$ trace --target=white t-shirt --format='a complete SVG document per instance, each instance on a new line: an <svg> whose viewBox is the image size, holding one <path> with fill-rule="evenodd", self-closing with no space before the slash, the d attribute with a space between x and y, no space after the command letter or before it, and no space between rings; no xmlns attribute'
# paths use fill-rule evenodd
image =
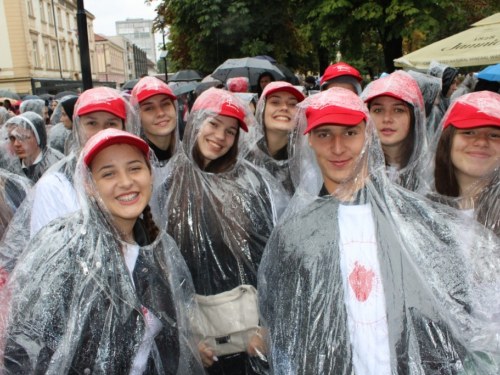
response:
<svg viewBox="0 0 500 375"><path fill-rule="evenodd" d="M144 307L141 308L145 316L146 322L146 328L144 334L143 340L135 357L129 375L138 375L143 374L146 369L148 359L153 343L155 336L161 331L162 325L158 319ZM139 253L139 246L136 244L131 244L122 242L122 249L125 260L132 282L135 286L132 275Z"/></svg>
<svg viewBox="0 0 500 375"><path fill-rule="evenodd" d="M377 242L371 206L367 205L340 205L338 215L340 234L340 260L344 291L346 311L348 316L347 320L353 355L353 364L356 375L382 375L391 373L387 317L384 290L380 273L380 269L377 251Z"/></svg>
<svg viewBox="0 0 500 375"><path fill-rule="evenodd" d="M45 174L37 183L35 187L35 195L31 215L31 225L30 238L33 238L39 230L55 219L80 210L80 206L77 198L75 189L63 173L58 172L54 173Z"/></svg>

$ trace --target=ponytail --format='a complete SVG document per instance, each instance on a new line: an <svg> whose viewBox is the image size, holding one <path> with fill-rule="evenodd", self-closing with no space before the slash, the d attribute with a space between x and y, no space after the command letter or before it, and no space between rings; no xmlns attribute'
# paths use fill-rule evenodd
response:
<svg viewBox="0 0 500 375"><path fill-rule="evenodd" d="M155 222L152 215L150 205L149 207L149 204L144 208L143 213L143 221L146 231L149 242L150 243L154 242L159 234L160 231Z"/></svg>

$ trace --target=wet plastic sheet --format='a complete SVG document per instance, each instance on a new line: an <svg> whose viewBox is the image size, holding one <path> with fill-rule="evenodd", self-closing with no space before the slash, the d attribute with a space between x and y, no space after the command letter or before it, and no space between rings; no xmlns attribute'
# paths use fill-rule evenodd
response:
<svg viewBox="0 0 500 375"><path fill-rule="evenodd" d="M259 288L261 323L267 330L269 360L274 374L351 374L355 373L450 374L492 374L500 371L499 327L499 261L500 241L492 233L448 207L431 202L388 181L385 171L384 158L372 120L367 121L364 146L349 175L332 194L319 196L323 181L322 175L304 132L307 122L304 114L306 107L320 108L329 105L345 106L369 114L362 103L346 90L332 89L307 99L299 105L298 127L294 133L294 162L292 166L292 176L299 186L280 222L273 231L259 269ZM361 209L367 210L350 229L350 236L346 236L343 220L346 213ZM378 318L371 320L365 304L382 303L382 313ZM375 258L351 257L353 251L364 252L375 249ZM374 353L386 360L370 362ZM386 330L375 329L375 323L382 323ZM361 313L361 320L353 320L353 313ZM383 335L373 341L374 331Z"/></svg>
<svg viewBox="0 0 500 375"><path fill-rule="evenodd" d="M31 181L18 175L10 173L4 169L0 169L0 239L1 239L12 217L27 195L32 185Z"/></svg>

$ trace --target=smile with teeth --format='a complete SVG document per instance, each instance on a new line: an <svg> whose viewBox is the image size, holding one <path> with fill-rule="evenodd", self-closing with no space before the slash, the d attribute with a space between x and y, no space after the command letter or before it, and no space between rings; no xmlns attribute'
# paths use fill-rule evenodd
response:
<svg viewBox="0 0 500 375"><path fill-rule="evenodd" d="M273 118L276 120L283 121L290 121L290 118L286 116L277 116Z"/></svg>
<svg viewBox="0 0 500 375"><path fill-rule="evenodd" d="M207 140L207 141L211 147L217 150L221 150L222 149L222 145L219 144L209 140Z"/></svg>
<svg viewBox="0 0 500 375"><path fill-rule="evenodd" d="M167 126L169 124L169 120L165 120L161 121L157 123L154 124L157 126Z"/></svg>
<svg viewBox="0 0 500 375"><path fill-rule="evenodd" d="M122 195L116 198L118 201L127 202L134 200L139 194L140 193L132 193L128 194Z"/></svg>

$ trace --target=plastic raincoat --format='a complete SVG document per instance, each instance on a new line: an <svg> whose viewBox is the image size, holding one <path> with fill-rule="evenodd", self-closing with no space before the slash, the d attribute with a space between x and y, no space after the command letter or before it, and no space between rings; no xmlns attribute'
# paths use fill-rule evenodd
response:
<svg viewBox="0 0 500 375"><path fill-rule="evenodd" d="M500 236L500 180L499 176L500 168L500 155L496 154L497 159L492 169L486 172L474 171L477 176L476 180L467 191L457 192L457 196L446 196L438 193L439 189L434 188L434 192L429 194L429 198L459 209L463 211ZM440 125L439 136L442 138L444 125L453 126L453 119L467 121L467 125L486 126L500 126L500 117L498 109L500 108L500 95L487 91L482 91L460 96L451 104ZM474 151L481 150L495 156L492 146L478 145ZM462 117L456 115L461 111L461 105L473 109L471 113ZM446 175L441 184L450 185L454 183L451 176ZM433 165L429 166L430 171L435 169L437 161L433 160ZM442 147L438 139L434 148ZM449 151L449 160L453 160Z"/></svg>
<svg viewBox="0 0 500 375"><path fill-rule="evenodd" d="M4 127L6 131L13 134L17 132L17 129L32 131L37 141L37 145L41 150L39 157L30 166L25 166L23 161L19 158L15 158L7 168L11 172L24 176L36 183L45 172L54 164L58 161L64 158L63 154L47 146L47 135L44 122L41 116L33 112L25 112L22 114L12 118L5 123ZM25 150L28 154L35 150L30 149L30 144L19 139L25 136L22 135L16 136L21 144L22 143Z"/></svg>
<svg viewBox="0 0 500 375"><path fill-rule="evenodd" d="M289 167L289 163L288 146L280 151L274 157L270 154L265 136L263 136L252 149L247 156L247 160L266 170L280 182L288 194L292 196L295 190L290 176ZM303 100L304 96L290 84L286 82L272 82L266 86L258 103L256 111L256 116L259 132L265 134L265 121L264 121L267 97L270 91L275 92L281 87L285 91L291 92L297 96L299 102Z"/></svg>
<svg viewBox="0 0 500 375"><path fill-rule="evenodd" d="M49 143L52 147L56 149L65 155L69 154L71 146L70 141L72 132L71 129L67 129L61 121L62 112L63 108L68 117L72 120L73 118L74 107L78 97L76 96L64 96L58 104L53 113L50 120L53 125L48 133Z"/></svg>
<svg viewBox="0 0 500 375"><path fill-rule="evenodd" d="M72 138L74 148L69 155L54 165L43 177L32 190L12 220L9 228L0 244L0 267L4 268L7 272L11 272L15 265L20 254L25 248L30 239L43 227L53 220L79 210L80 208L74 185L74 176L77 159L88 138L77 114L80 108L106 103L113 105L121 102L125 109L126 117L124 124L124 129L129 132L137 134L138 122L137 115L133 109L117 90L102 87L85 91L79 98L74 111Z"/></svg>
<svg viewBox="0 0 500 375"><path fill-rule="evenodd" d="M82 210L70 216L53 221L34 237L2 291L3 302L10 296L9 314L4 322L3 343L4 370L8 374L33 373L58 374L204 374L190 327L190 318L195 307L193 288L187 268L172 238L162 232L150 243L143 221L139 218L134 227L135 244L125 243L101 197L89 169L83 161L85 155L93 145L83 151L78 161L75 176L78 197ZM125 255L131 246L139 247L134 267ZM100 140L98 135L91 139L96 143Z"/></svg>
<svg viewBox="0 0 500 375"><path fill-rule="evenodd" d="M273 231L259 269L259 289L261 321L268 331L268 357L274 374L489 374L498 373L500 364L498 307L499 269L498 255L500 244L498 238L474 223L466 222L450 208L429 201L390 182L386 175L383 155L374 126L363 103L347 90L335 88L309 98L299 105L298 126L295 136L292 176L299 186L280 222ZM302 135L307 125L305 113L307 108L321 109L333 105L363 113L367 120L363 147L349 174L331 196L322 186L323 178L307 136ZM467 242L461 235L472 226L475 231Z"/></svg>
<svg viewBox="0 0 500 375"><path fill-rule="evenodd" d="M6 169L15 157L14 151L8 139L8 133L3 127L4 123L13 116L8 113L4 107L0 107L0 168Z"/></svg>
<svg viewBox="0 0 500 375"><path fill-rule="evenodd" d="M428 69L427 74L442 79L442 90L439 96L439 102L437 108L439 119L439 123L450 105L450 99L446 97L450 87L454 83L455 79L458 74L458 69L450 66L445 65L433 60L430 64Z"/></svg>
<svg viewBox="0 0 500 375"><path fill-rule="evenodd" d="M22 102L20 106L20 112L21 114L27 112L34 112L38 114L43 117L43 113L45 105L45 101L41 99L30 99Z"/></svg>
<svg viewBox="0 0 500 375"><path fill-rule="evenodd" d="M31 181L16 174L10 173L4 169L0 169L0 239L1 239L12 217L27 195L32 185Z"/></svg>
<svg viewBox="0 0 500 375"><path fill-rule="evenodd" d="M406 165L402 168L389 165L386 162L389 177L392 181L409 190L415 191L422 187L425 183L422 179L422 170L425 165L427 154L427 143L425 119L425 109L422 95L416 81L407 73L403 71L397 71L387 76L372 82L364 90L361 97L367 104L370 108L370 102L375 98L381 96L391 96L410 104L413 112L411 117L414 121L413 134L409 133L407 137L413 135L413 149L409 157Z"/></svg>
<svg viewBox="0 0 500 375"><path fill-rule="evenodd" d="M176 241L190 271L197 294L208 296L230 291L242 284L242 276L246 284L257 287L257 272L264 247L271 232L286 202L281 201L285 195L279 183L266 173L244 159L253 143L254 132L245 133L240 126L238 136L237 161L224 172L214 173L201 170L193 156L193 150L200 134L205 126L212 126L212 119L225 108L235 108L240 113L244 113L244 122L250 130L255 124L255 119L246 105L234 95L226 91L215 89L210 89L201 94L195 103L187 125L181 149L167 165L166 180L155 182L158 186L154 195L158 198L158 204L152 208L159 222ZM246 312L235 312L235 319Z"/></svg>

